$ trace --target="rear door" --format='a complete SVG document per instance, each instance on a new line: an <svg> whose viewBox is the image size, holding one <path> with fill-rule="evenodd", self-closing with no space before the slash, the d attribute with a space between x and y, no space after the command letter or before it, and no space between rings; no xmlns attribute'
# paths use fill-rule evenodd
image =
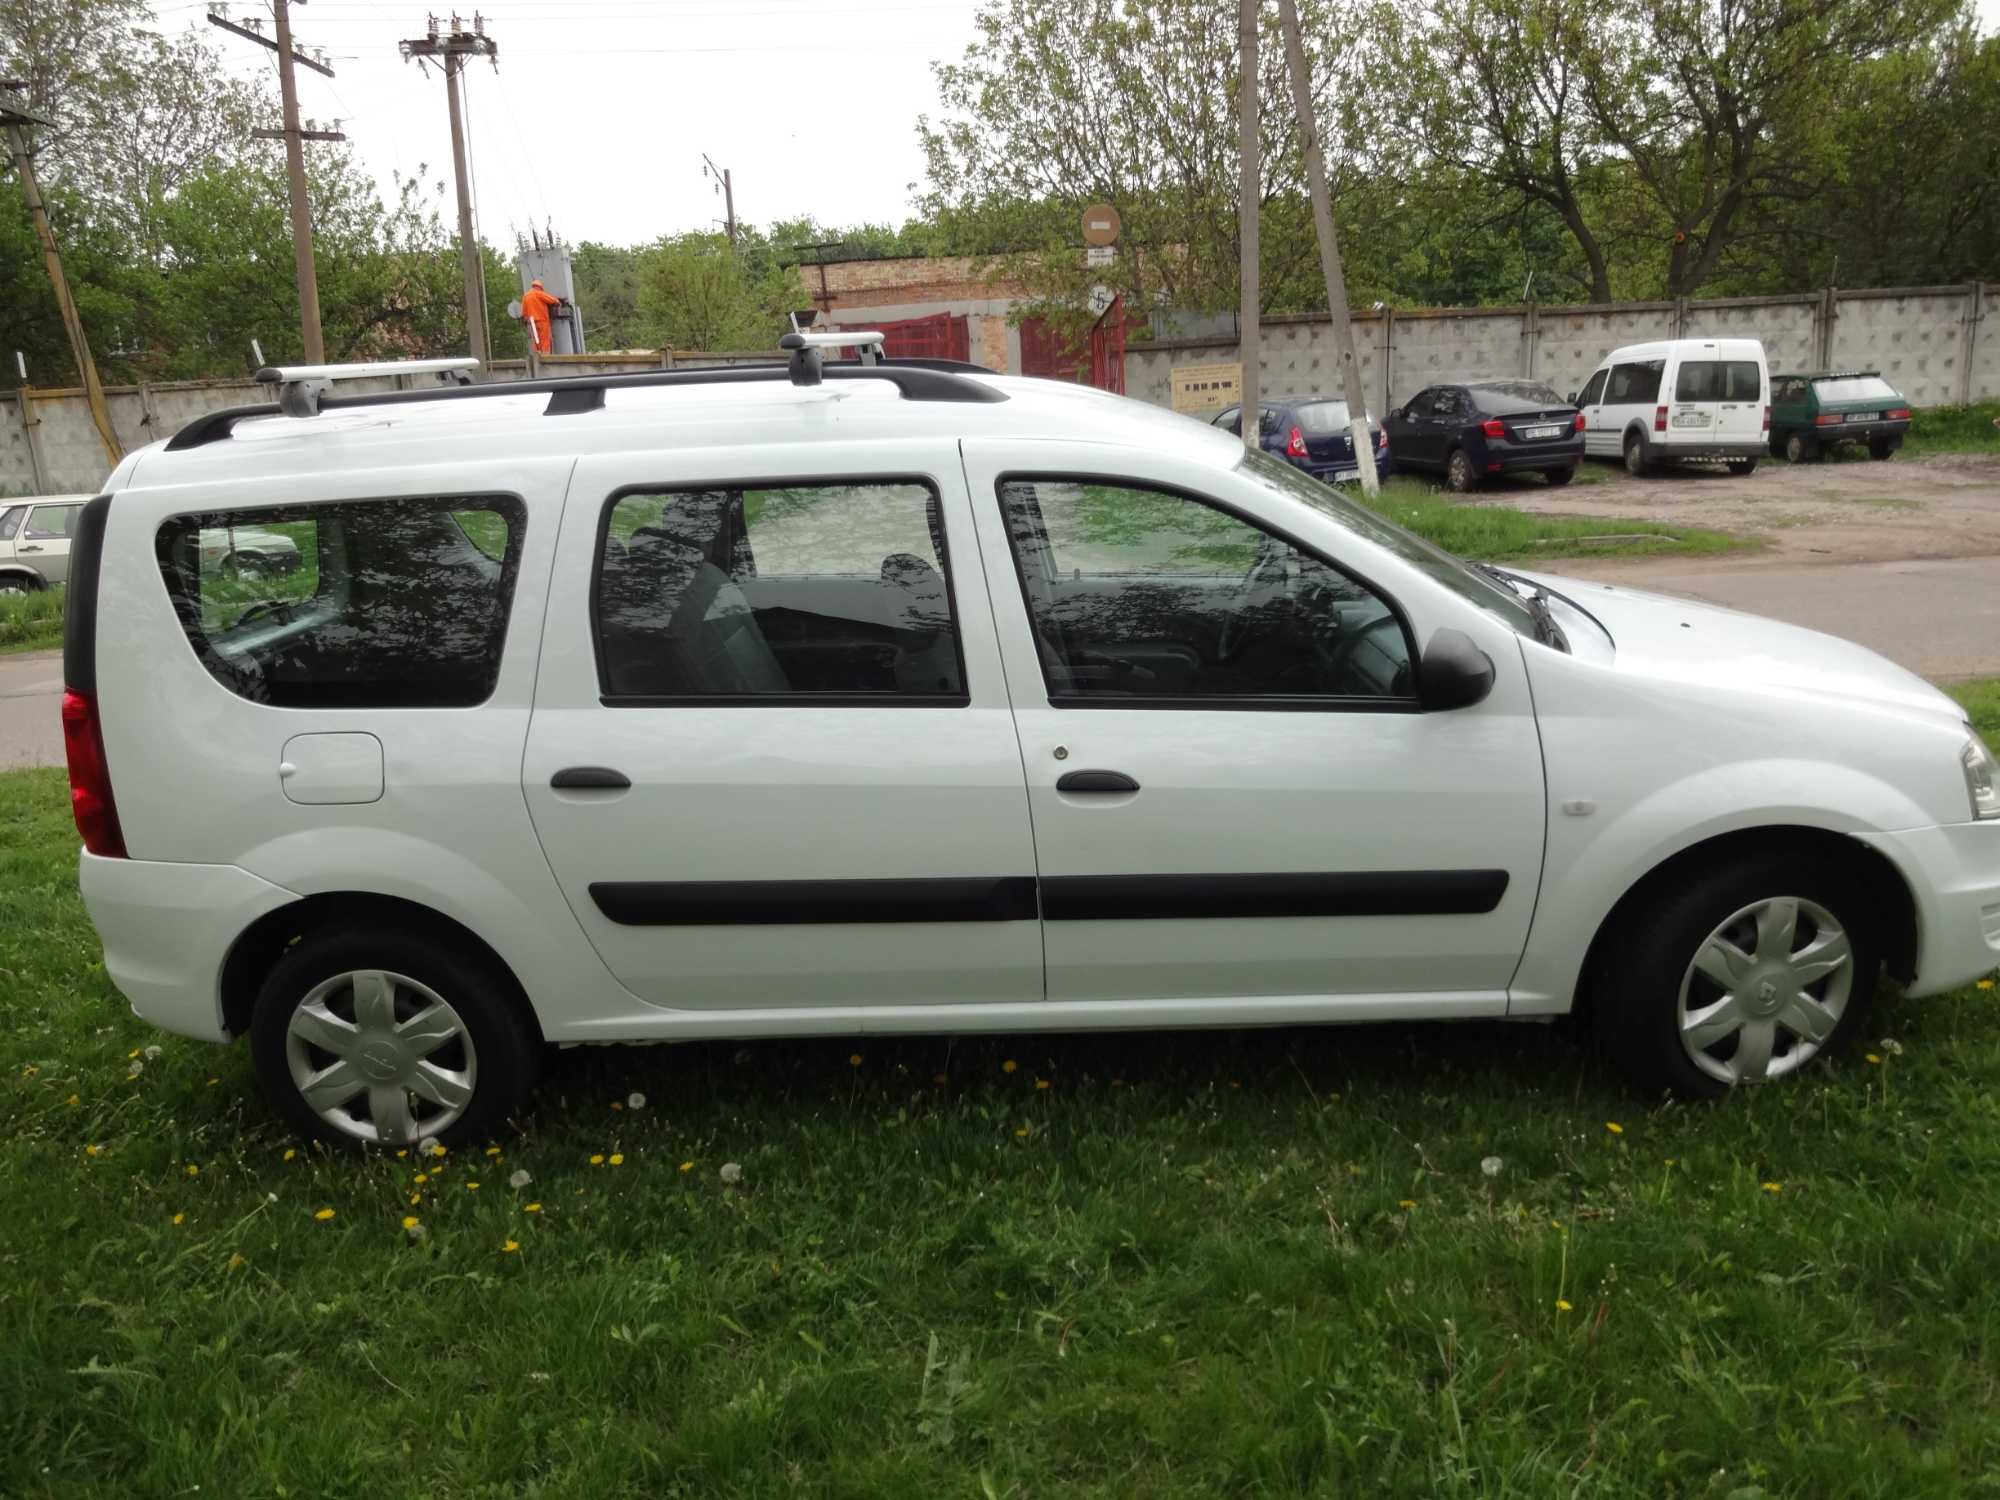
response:
<svg viewBox="0 0 2000 1500"><path fill-rule="evenodd" d="M1762 364L1754 358L1728 357L1711 349L1681 360L1675 373L1669 424L1673 440L1703 439L1721 443L1743 444L1760 442L1763 435L1764 380Z"/></svg>
<svg viewBox="0 0 2000 1500"><path fill-rule="evenodd" d="M34 568L50 587L66 584L68 578L71 535L81 504L35 505L28 510L15 546L16 559Z"/></svg>
<svg viewBox="0 0 2000 1500"><path fill-rule="evenodd" d="M661 451L580 461L565 512L522 783L537 832L576 917L615 976L648 1003L685 1010L855 1011L946 1003L1041 1001L1042 956L1023 768L954 444L929 440L873 446L866 462L811 453Z"/></svg>

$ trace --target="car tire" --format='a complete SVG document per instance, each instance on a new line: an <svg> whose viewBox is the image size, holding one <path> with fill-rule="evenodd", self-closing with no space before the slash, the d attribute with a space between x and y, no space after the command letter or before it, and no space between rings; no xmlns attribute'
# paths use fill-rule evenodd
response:
<svg viewBox="0 0 2000 1500"><path fill-rule="evenodd" d="M1652 464L1643 435L1635 433L1628 436L1623 449L1624 465L1628 474L1635 478L1648 476L1652 469Z"/></svg>
<svg viewBox="0 0 2000 1500"><path fill-rule="evenodd" d="M1869 442L1869 451L1871 459L1878 461L1885 461L1892 457L1896 450L1894 445L1881 439L1874 439Z"/></svg>
<svg viewBox="0 0 2000 1500"><path fill-rule="evenodd" d="M1785 442L1785 456L1788 462L1798 464L1817 460L1819 456L1817 446L1802 433L1794 432L1788 436Z"/></svg>
<svg viewBox="0 0 2000 1500"><path fill-rule="evenodd" d="M1577 471L1573 465L1543 471L1549 485L1557 487L1568 485Z"/></svg>
<svg viewBox="0 0 2000 1500"><path fill-rule="evenodd" d="M1726 461L1726 467L1731 474L1741 477L1754 473L1759 463L1759 459L1755 457L1732 459Z"/></svg>
<svg viewBox="0 0 2000 1500"><path fill-rule="evenodd" d="M1846 866L1810 850L1774 848L1714 859L1659 883L1631 903L1598 941L1588 1003L1603 1049L1642 1089L1713 1098L1742 1082L1784 1076L1823 1054L1835 1052L1864 1026L1879 974L1879 950L1870 901L1863 884ZM1844 951L1845 958L1820 975L1812 973Z"/></svg>
<svg viewBox="0 0 2000 1500"><path fill-rule="evenodd" d="M353 1150L375 1143L390 1148L433 1137L446 1144L491 1139L524 1104L538 1070L541 1045L510 974L468 939L404 924L355 923L331 927L309 935L285 952L260 987L251 1018L251 1053L261 1089L274 1108L304 1137Z"/></svg>
<svg viewBox="0 0 2000 1500"><path fill-rule="evenodd" d="M1479 487L1479 478L1464 450L1455 448L1448 457L1446 471L1446 485L1454 494L1469 494Z"/></svg>
<svg viewBox="0 0 2000 1500"><path fill-rule="evenodd" d="M17 576L0 578L0 595L25 595L35 591L28 581Z"/></svg>

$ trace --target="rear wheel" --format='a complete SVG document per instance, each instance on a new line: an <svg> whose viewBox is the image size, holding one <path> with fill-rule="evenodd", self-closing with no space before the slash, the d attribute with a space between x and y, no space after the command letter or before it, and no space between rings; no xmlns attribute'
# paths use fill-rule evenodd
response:
<svg viewBox="0 0 2000 1500"><path fill-rule="evenodd" d="M1636 433L1627 436L1623 452L1625 469L1634 477L1643 477L1649 473L1652 466L1643 435Z"/></svg>
<svg viewBox="0 0 2000 1500"><path fill-rule="evenodd" d="M1576 471L1572 465L1544 471L1548 483L1552 486L1561 486L1566 485L1571 481Z"/></svg>
<svg viewBox="0 0 2000 1500"><path fill-rule="evenodd" d="M1878 461L1887 461L1896 450L1894 445L1886 439L1870 439L1869 450L1871 458Z"/></svg>
<svg viewBox="0 0 2000 1500"><path fill-rule="evenodd" d="M1796 464L1814 460L1819 456L1817 447L1802 432L1792 432L1785 441L1785 455L1788 462Z"/></svg>
<svg viewBox="0 0 2000 1500"><path fill-rule="evenodd" d="M1452 492L1461 494L1470 493L1478 487L1478 477L1469 459L1462 449L1454 449L1449 457L1447 465L1447 485Z"/></svg>
<svg viewBox="0 0 2000 1500"><path fill-rule="evenodd" d="M1872 910L1861 884L1842 865L1809 851L1770 850L1719 860L1677 878L1628 910L1603 940L1591 980L1595 1022L1607 1051L1640 1086L1714 1098L1738 1084L1785 1077L1841 1044L1863 1026L1880 969Z"/></svg>
<svg viewBox="0 0 2000 1500"><path fill-rule="evenodd" d="M466 941L409 927L353 925L312 933L287 952L263 983L253 1012L250 1044L261 1087L272 1103L302 1135L342 1146L399 1145L433 1137L445 1142L488 1139L523 1105L537 1068L539 1042L518 1008L512 980L494 961Z"/></svg>
<svg viewBox="0 0 2000 1500"><path fill-rule="evenodd" d="M17 575L0 576L0 595L23 595L35 591L29 580Z"/></svg>
<svg viewBox="0 0 2000 1500"><path fill-rule="evenodd" d="M1730 473L1739 476L1746 476L1755 472L1760 460L1754 457L1727 460L1727 467Z"/></svg>

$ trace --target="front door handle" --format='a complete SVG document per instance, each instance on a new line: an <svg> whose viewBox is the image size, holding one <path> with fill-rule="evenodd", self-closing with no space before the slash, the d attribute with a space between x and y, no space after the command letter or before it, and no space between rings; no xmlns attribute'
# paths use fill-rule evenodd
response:
<svg viewBox="0 0 2000 1500"><path fill-rule="evenodd" d="M625 790L631 787L630 779L619 771L604 767L582 766L562 769L555 772L550 781L551 788L559 789L602 790Z"/></svg>
<svg viewBox="0 0 2000 1500"><path fill-rule="evenodd" d="M1137 793L1141 785L1132 777L1120 772L1108 770L1073 770L1062 775L1056 783L1057 791L1067 793L1124 794Z"/></svg>
<svg viewBox="0 0 2000 1500"><path fill-rule="evenodd" d="M34 553L38 554L46 550L38 545L29 544L20 546L16 549L18 553Z"/></svg>

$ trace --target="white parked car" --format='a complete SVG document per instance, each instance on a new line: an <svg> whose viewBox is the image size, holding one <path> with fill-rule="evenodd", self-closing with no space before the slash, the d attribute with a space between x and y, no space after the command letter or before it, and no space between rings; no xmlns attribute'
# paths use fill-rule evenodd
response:
<svg viewBox="0 0 2000 1500"><path fill-rule="evenodd" d="M1750 474L1768 450L1771 390L1765 351L1758 339L1670 339L1613 350L1572 401L1585 415L1585 453L1622 461L1633 476L1643 475L1663 463L1696 460L1722 461L1733 474Z"/></svg>
<svg viewBox="0 0 2000 1500"><path fill-rule="evenodd" d="M2000 802L1989 752L1945 695L1857 645L1748 616L1607 586L1485 568L1451 557L1290 467L1196 421L1088 389L913 363L814 367L685 372L326 399L316 415L220 413L126 459L80 519L66 643L65 720L85 894L114 981L146 1020L212 1042L246 1035L270 1099L299 1130L342 1141L485 1138L525 1101L542 1044L790 1035L1256 1025L1433 1018L1545 1019L1581 1007L1639 1082L1702 1096L1795 1071L1857 1030L1883 970L1920 996L1959 985L2000 963ZM204 564L209 533L284 524L317 566L312 594L240 608Z"/></svg>
<svg viewBox="0 0 2000 1500"><path fill-rule="evenodd" d="M0 501L0 594L30 593L64 585L68 576L72 530L81 507L91 496L79 494L31 497L16 501Z"/></svg>
<svg viewBox="0 0 2000 1500"><path fill-rule="evenodd" d="M200 554L203 568L223 575L281 575L296 571L300 560L296 542L289 536L271 530L253 527L222 526L203 530L200 534Z"/></svg>

